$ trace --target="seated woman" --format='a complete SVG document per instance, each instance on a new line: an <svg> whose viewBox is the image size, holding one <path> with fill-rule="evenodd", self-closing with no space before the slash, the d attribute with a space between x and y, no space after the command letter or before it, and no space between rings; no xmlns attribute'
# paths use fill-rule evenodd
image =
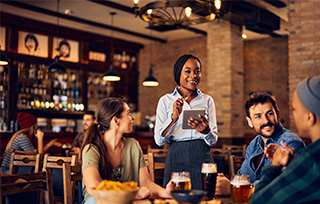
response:
<svg viewBox="0 0 320 204"><path fill-rule="evenodd" d="M82 163L83 183L84 187L83 193L85 201L85 204L95 203L92 190L96 186L104 179L123 182L134 181L138 183L140 188L136 196L137 199L141 199L151 195L157 195L164 198L170 197L170 182L167 186L167 190L152 182L145 163L142 150L137 140L130 138L124 138L123 134L132 132L134 116L130 113L130 108L124 100L117 98L107 98L100 101L97 107L96 114L96 123L90 126L86 133L84 142L81 149L82 155Z"/></svg>
<svg viewBox="0 0 320 204"><path fill-rule="evenodd" d="M1 172L7 174L9 173L9 167L11 155L11 149L13 149L21 151L32 151L36 150L32 143L36 136L37 140L38 146L37 152L42 154L48 150L55 143L57 139L54 139L49 142L44 148L43 145L43 141L44 133L39 129L38 128L37 122L37 118L31 114L22 112L21 112L17 114L17 119L21 128L21 130L20 130L13 135L8 143L4 152L4 157L3 162L1 168Z"/></svg>

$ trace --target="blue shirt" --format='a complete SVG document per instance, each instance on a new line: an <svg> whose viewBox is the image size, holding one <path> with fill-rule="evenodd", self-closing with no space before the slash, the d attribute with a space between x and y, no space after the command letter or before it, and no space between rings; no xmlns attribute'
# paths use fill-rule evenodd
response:
<svg viewBox="0 0 320 204"><path fill-rule="evenodd" d="M204 94L197 88L197 96L188 104L185 100L183 106L183 110L192 109L205 109L205 116L209 122L210 132L205 135L199 132L194 129L182 129L182 112L177 120L170 129L165 136L162 136L163 131L168 127L172 120L171 116L173 112L173 104L177 99L183 97L178 93L179 87L177 87L172 94L167 94L161 97L159 100L156 113L156 120L154 134L155 141L157 145L161 146L171 141L183 141L201 139L205 141L207 145L212 146L216 143L218 138L216 117L215 106L214 102L211 96Z"/></svg>
<svg viewBox="0 0 320 204"><path fill-rule="evenodd" d="M250 176L251 183L253 183L261 178L261 169L266 166L270 166L272 162L264 155L258 167L255 166L255 161L258 156L263 153L264 147L271 143L274 143L281 146L280 141L282 141L294 149L295 155L300 149L305 147L305 145L301 138L291 131L287 129L283 128L282 124L279 121L279 125L276 129L273 135L267 139L265 146L261 135L256 136L250 143L246 150L245 160L242 165L240 169L238 170L238 174L245 174Z"/></svg>

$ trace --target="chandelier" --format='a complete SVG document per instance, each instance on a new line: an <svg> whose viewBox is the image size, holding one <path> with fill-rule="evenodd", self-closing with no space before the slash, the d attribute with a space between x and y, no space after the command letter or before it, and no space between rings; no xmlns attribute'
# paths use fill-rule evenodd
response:
<svg viewBox="0 0 320 204"><path fill-rule="evenodd" d="M191 25L199 24L212 21L217 18L221 17L223 13L221 7L221 0L170 0L156 1L150 2L139 8L139 0L133 0L136 16L139 15L141 19L153 25L158 25L173 26L177 28L182 28Z"/></svg>

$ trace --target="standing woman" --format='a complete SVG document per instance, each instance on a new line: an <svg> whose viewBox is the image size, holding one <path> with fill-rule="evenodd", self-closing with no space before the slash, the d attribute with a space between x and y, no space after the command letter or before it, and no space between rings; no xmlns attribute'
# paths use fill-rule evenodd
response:
<svg viewBox="0 0 320 204"><path fill-rule="evenodd" d="M151 193L165 198L170 196L170 185L168 185L168 190L165 189L152 182L145 163L142 150L137 140L130 138L124 138L123 134L132 132L134 116L130 113L130 108L124 100L117 98L107 98L100 101L97 107L96 114L96 123L90 126L86 132L84 141L81 149L82 155L82 164L83 182L84 188L83 192L85 204L89 204L96 203L94 199L92 189L94 189L103 179L123 182L134 181L138 183L141 188L139 190L136 198L144 198L150 195Z"/></svg>
<svg viewBox="0 0 320 204"><path fill-rule="evenodd" d="M166 159L164 178L164 186L170 181L172 172L185 171L190 172L191 181L192 185L192 189L201 189L201 165L205 162L213 162L212 155L210 149L218 140L217 129L215 107L213 99L208 95L204 94L197 88L201 78L201 63L198 58L190 54L179 57L174 66L174 77L178 87L176 87L173 93L162 96L159 100L157 108L155 130L155 141L157 145L161 146L167 143L170 144L168 153ZM205 109L206 118L199 115L201 122L192 117L188 121L188 125L193 129L182 129L182 111L191 109Z"/></svg>
<svg viewBox="0 0 320 204"><path fill-rule="evenodd" d="M3 162L1 166L1 172L4 173L8 174L9 172L9 167L11 155L11 149L13 149L21 151L36 151L41 154L45 152L55 143L57 139L54 139L49 142L44 148L43 145L43 141L44 133L39 129L38 128L37 122L37 118L31 114L22 112L20 112L17 116L21 130L20 130L13 135L8 143L4 152L4 158ZM32 143L32 142L36 136L37 139L38 149L35 149L35 148Z"/></svg>

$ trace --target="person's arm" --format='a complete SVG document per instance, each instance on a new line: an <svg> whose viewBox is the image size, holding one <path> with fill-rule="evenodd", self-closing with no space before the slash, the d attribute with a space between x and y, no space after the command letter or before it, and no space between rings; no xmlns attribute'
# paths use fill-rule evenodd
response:
<svg viewBox="0 0 320 204"><path fill-rule="evenodd" d="M216 182L216 188L215 193L216 195L225 196L230 195L230 181L229 179L225 177L223 173L218 173L217 179Z"/></svg>
<svg viewBox="0 0 320 204"><path fill-rule="evenodd" d="M92 190L101 182L100 178L100 174L97 168L95 167L86 167L82 172L83 178L85 183L86 189L89 195L93 196L93 194Z"/></svg>
<svg viewBox="0 0 320 204"><path fill-rule="evenodd" d="M152 181L150 176L148 172L148 170L146 166L145 166L139 169L139 183L141 188L138 193L136 197L138 199L142 199L149 196L150 195L156 195L162 198L170 198L170 186L167 185L167 189L165 189L161 187ZM149 191L149 192L143 188L146 187Z"/></svg>
<svg viewBox="0 0 320 204"><path fill-rule="evenodd" d="M37 138L38 146L38 153L42 154L44 153L43 142L44 133L39 129L38 128L34 134Z"/></svg>
<svg viewBox="0 0 320 204"><path fill-rule="evenodd" d="M98 185L101 181L100 173L98 169L99 167L99 158L100 160L99 152L94 145L87 144L84 148L82 152L82 171L83 179L85 183L86 191L87 189L88 194L92 196L92 189Z"/></svg>
<svg viewBox="0 0 320 204"><path fill-rule="evenodd" d="M284 158L283 154L279 154L280 156L278 161L274 161L272 166L268 166L263 168L262 172L262 176L259 183L255 186L255 193L251 197L251 204L259 203L298 203L302 199L306 198L306 195L312 195L319 190L315 185L318 185L319 181L319 174L320 168L316 161L312 158L307 158L303 156L297 157L288 165L286 169L282 172L283 161L278 162ZM273 160L277 159L276 158L275 154ZM280 153L286 153L279 150Z"/></svg>
<svg viewBox="0 0 320 204"><path fill-rule="evenodd" d="M209 128L209 132L208 134L204 134L204 139L207 145L212 146L217 143L218 137L218 132L217 125L216 114L215 105L213 100L210 96L208 103L208 118Z"/></svg>
<svg viewBox="0 0 320 204"><path fill-rule="evenodd" d="M177 120L173 121L172 116L172 111L169 110L173 107L168 107L172 104L168 104L170 99L166 99L162 96L159 100L157 107L156 114L156 119L154 132L154 136L155 142L158 146L162 146L167 143L174 128L177 122Z"/></svg>

